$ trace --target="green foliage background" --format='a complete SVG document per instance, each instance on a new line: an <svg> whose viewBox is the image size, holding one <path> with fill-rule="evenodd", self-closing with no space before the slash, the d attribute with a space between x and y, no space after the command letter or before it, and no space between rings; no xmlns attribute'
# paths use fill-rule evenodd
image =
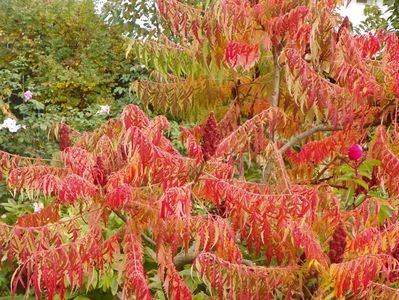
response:
<svg viewBox="0 0 399 300"><path fill-rule="evenodd" d="M382 28L386 30L396 32L396 34L399 34L399 1L395 0L384 0L383 3L385 7L381 9L378 5L366 5L364 9L365 20L361 22L361 24L354 30L358 33L365 33L377 30Z"/></svg>
<svg viewBox="0 0 399 300"><path fill-rule="evenodd" d="M132 81L146 76L147 70L137 65L130 59L125 58L125 39L122 34L123 30L119 25L106 24L100 15L96 14L94 1L88 0L79 1L67 0L0 0L0 124L6 118L16 119L18 123L26 127L15 133L10 132L6 129L0 129L0 150L22 155L37 157L51 157L58 148L58 143L50 133L55 124L62 121L81 131L90 130L98 126L108 118L118 115L124 106L129 103L138 103L137 98L128 91ZM12 223L17 216L33 210L32 203L18 197L14 199L7 191L6 186L0 185L0 214L3 221ZM96 288L80 295L70 295L68 299L113 299L109 279L99 282ZM11 271L3 268L0 272L0 299L9 299ZM110 105L112 112L108 115L96 114L101 105ZM33 93L33 99L25 102L22 95L27 89Z"/></svg>
<svg viewBox="0 0 399 300"><path fill-rule="evenodd" d="M125 59L125 39L122 34L122 28L117 25L106 24L101 16L96 14L94 1L90 0L75 1L71 0L1 0L0 5L0 104L3 111L0 121L7 117L17 118L19 123L25 125L26 129L11 134L6 130L0 130L0 149L23 155L49 157L58 146L46 137L54 122L65 121L80 131L91 129L103 122L105 117L96 114L100 105L110 105L112 115L117 114L126 103L137 102L136 98L130 94L128 88L131 81L143 75L145 70L134 65L134 62ZM23 93L28 90L32 91L34 100L23 102Z"/></svg>

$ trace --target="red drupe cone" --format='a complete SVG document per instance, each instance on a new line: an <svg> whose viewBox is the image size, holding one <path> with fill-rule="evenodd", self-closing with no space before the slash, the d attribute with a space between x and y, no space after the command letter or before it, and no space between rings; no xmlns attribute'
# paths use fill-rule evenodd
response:
<svg viewBox="0 0 399 300"><path fill-rule="evenodd" d="M60 150L62 151L68 147L72 146L71 145L70 134L71 129L70 128L67 124L63 123L60 128L59 133L59 142Z"/></svg>
<svg viewBox="0 0 399 300"><path fill-rule="evenodd" d="M334 231L332 239L330 242L330 246L329 257L331 261L331 263L341 263L343 260L343 256L345 251L346 245L346 239L347 235L342 224L339 224L335 231Z"/></svg>
<svg viewBox="0 0 399 300"><path fill-rule="evenodd" d="M106 183L108 178L107 173L103 165L102 160L98 157L95 165L93 166L92 173L94 180L94 182L96 185L105 186Z"/></svg>
<svg viewBox="0 0 399 300"><path fill-rule="evenodd" d="M204 157L205 160L209 160L215 153L218 145L220 141L220 137L216 119L213 112L211 112L204 126L203 131L203 141L202 146L201 146Z"/></svg>

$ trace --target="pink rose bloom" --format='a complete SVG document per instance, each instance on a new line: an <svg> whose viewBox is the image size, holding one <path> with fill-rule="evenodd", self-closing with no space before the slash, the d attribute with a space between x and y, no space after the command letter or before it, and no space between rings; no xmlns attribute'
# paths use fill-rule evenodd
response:
<svg viewBox="0 0 399 300"><path fill-rule="evenodd" d="M361 146L358 144L354 144L349 148L348 152L348 156L350 160L357 160L361 158L363 154L363 150Z"/></svg>
<svg viewBox="0 0 399 300"><path fill-rule="evenodd" d="M27 91L23 94L26 101L31 100L33 96L32 92L29 90Z"/></svg>

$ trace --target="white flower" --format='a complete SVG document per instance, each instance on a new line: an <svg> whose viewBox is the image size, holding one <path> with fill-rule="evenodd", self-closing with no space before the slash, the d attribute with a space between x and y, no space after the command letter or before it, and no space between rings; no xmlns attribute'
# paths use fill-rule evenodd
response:
<svg viewBox="0 0 399 300"><path fill-rule="evenodd" d="M98 114L105 115L110 114L110 106L108 105L101 105L100 108L99 112L98 110L96 114Z"/></svg>
<svg viewBox="0 0 399 300"><path fill-rule="evenodd" d="M1 217L2 219L6 219L7 217L7 215L6 214L2 214Z"/></svg>
<svg viewBox="0 0 399 300"><path fill-rule="evenodd" d="M17 124L15 119L10 118L6 118L3 122L2 126L5 128L12 127L16 126Z"/></svg>
<svg viewBox="0 0 399 300"><path fill-rule="evenodd" d="M6 118L3 122L4 123L0 124L0 129L4 129L3 128L7 129L11 132L14 133L21 129L21 125L18 125L15 119L10 118Z"/></svg>
<svg viewBox="0 0 399 300"><path fill-rule="evenodd" d="M33 204L34 212L37 213L41 211L44 207L43 203L41 202L34 202Z"/></svg>

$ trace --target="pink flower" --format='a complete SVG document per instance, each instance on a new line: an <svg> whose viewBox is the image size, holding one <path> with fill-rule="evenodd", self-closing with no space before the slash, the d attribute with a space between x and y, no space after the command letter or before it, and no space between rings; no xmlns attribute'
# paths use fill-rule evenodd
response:
<svg viewBox="0 0 399 300"><path fill-rule="evenodd" d="M361 158L363 154L363 150L361 146L358 144L354 144L349 148L348 152L348 156L350 160L357 160Z"/></svg>
<svg viewBox="0 0 399 300"><path fill-rule="evenodd" d="M43 203L41 202L34 202L33 204L34 212L37 213L41 211L44 207Z"/></svg>
<svg viewBox="0 0 399 300"><path fill-rule="evenodd" d="M23 94L25 99L25 101L31 100L33 96L33 93L29 90L27 91Z"/></svg>
<svg viewBox="0 0 399 300"><path fill-rule="evenodd" d="M97 111L97 114L105 115L110 114L110 106L108 105L102 105L101 104L100 109L101 110Z"/></svg>

